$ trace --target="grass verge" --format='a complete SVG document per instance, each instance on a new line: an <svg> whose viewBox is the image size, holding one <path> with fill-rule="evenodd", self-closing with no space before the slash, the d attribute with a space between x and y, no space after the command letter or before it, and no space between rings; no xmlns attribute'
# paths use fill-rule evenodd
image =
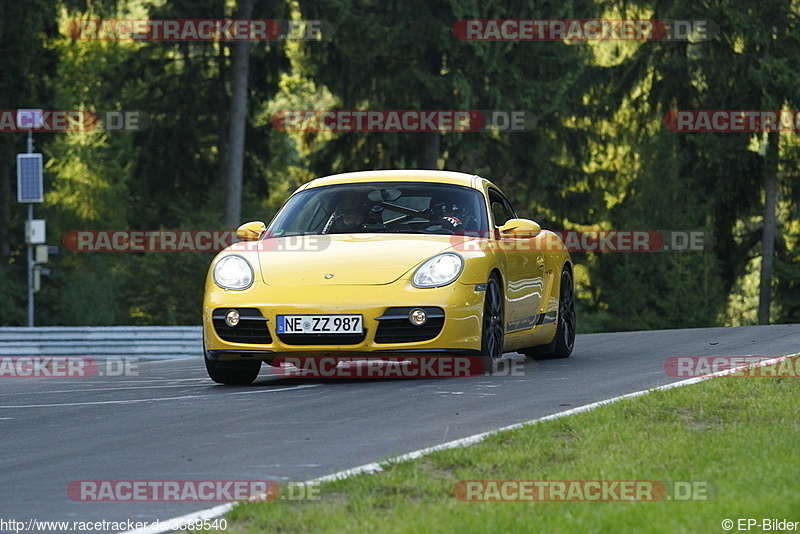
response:
<svg viewBox="0 0 800 534"><path fill-rule="evenodd" d="M721 521L732 518L736 532L738 519L753 518L760 523L751 529L760 532L763 518L800 521L800 499L797 492L800 475L800 380L796 378L756 378L724 377L681 388L659 391L579 414L494 435L473 446L436 452L415 461L392 464L380 473L322 484L319 501L243 503L227 514L228 532L262 533L423 532L724 532ZM464 502L454 497L454 485L465 480L540 480L559 481L584 480L622 480L708 483L710 490L705 500L640 502Z"/></svg>

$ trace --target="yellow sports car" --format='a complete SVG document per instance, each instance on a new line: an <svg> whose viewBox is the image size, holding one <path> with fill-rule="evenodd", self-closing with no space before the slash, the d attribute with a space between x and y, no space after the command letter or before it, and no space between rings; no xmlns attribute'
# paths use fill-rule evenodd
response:
<svg viewBox="0 0 800 534"><path fill-rule="evenodd" d="M383 358L459 356L481 363L484 369L491 369L507 350L538 357L569 357L576 339L572 261L560 238L532 221L520 218L497 186L480 176L448 171L396 170L356 172L315 179L293 193L268 227L262 222L245 223L236 232L241 241L221 251L212 262L206 281L203 308L203 336L206 368L213 381L226 384L247 384L256 379L262 362L275 364L286 356L317 358L326 356Z"/></svg>

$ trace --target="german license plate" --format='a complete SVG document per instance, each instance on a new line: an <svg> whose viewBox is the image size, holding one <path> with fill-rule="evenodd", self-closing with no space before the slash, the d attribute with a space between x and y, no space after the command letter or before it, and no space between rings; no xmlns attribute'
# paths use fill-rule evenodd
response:
<svg viewBox="0 0 800 534"><path fill-rule="evenodd" d="M311 333L334 334L348 334L346 333L358 334L362 333L363 324L362 315L277 315L277 334L307 334Z"/></svg>

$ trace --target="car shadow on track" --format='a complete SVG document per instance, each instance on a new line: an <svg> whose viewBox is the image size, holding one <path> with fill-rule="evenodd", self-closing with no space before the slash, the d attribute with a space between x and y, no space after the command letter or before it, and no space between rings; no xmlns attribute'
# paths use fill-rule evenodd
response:
<svg viewBox="0 0 800 534"><path fill-rule="evenodd" d="M531 359L517 353L508 353L497 363L493 372L487 372L472 363L478 360L463 358L457 361L439 358L421 362L416 360L393 361L377 360L340 361L335 364L326 365L318 360L309 360L298 365L287 365L277 366L263 365L258 378L251 384L244 386L224 386L225 390L233 389L275 387L292 387L311 384L356 384L405 381L448 381L459 378L500 380L530 378L539 372L542 365L547 366L548 361Z"/></svg>

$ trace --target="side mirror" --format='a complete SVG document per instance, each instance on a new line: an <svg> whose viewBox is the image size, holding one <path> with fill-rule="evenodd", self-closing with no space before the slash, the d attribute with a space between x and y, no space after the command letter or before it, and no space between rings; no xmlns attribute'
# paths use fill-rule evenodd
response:
<svg viewBox="0 0 800 534"><path fill-rule="evenodd" d="M253 222L248 222L240 226L237 230L236 234L238 238L247 241L258 241L266 231L266 226L264 222L260 221L251 221Z"/></svg>
<svg viewBox="0 0 800 534"><path fill-rule="evenodd" d="M539 224L531 220L518 218L514 218L507 221L503 226L499 228L500 237L521 238L531 238L535 237L541 232L541 228Z"/></svg>

